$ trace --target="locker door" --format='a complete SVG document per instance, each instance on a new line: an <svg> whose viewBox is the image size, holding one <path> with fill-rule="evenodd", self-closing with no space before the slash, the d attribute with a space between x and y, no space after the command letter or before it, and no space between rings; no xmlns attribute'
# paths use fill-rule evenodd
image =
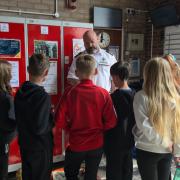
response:
<svg viewBox="0 0 180 180"><path fill-rule="evenodd" d="M41 20L37 21L39 22L33 21L36 23L32 24L30 22L27 26L28 32L28 57L29 57L34 53L42 53L50 59L50 69L48 75L48 77L44 86L47 92L51 95L52 105L55 108L61 95L61 50L60 52L61 46L60 48L61 43L60 32L61 34L60 26L52 25L48 25L48 21L46 24L41 23ZM54 130L54 139L55 143L54 152L54 160L55 162L60 160L60 156L62 155L62 130L58 127L58 123Z"/></svg>
<svg viewBox="0 0 180 180"><path fill-rule="evenodd" d="M17 90L26 79L26 75L25 46L25 35L24 37L25 32L23 20L12 19L5 22L7 18L0 17L0 59L1 59L9 61L12 65L12 76L11 85L13 88L13 94L15 94ZM19 149L18 145L16 137L11 143L10 145L9 162L9 171L10 171L14 170L10 167L14 167L21 162Z"/></svg>

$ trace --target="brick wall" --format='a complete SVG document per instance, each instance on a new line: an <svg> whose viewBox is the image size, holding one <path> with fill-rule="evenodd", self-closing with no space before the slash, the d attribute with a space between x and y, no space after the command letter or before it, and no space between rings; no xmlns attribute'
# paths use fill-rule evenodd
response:
<svg viewBox="0 0 180 180"><path fill-rule="evenodd" d="M92 12L93 6L109 7L116 8L120 8L125 10L127 8L134 8L140 10L146 10L146 4L144 0L77 0L77 9L75 10L71 10L66 8L66 1L64 0L58 0L58 11L60 15L59 20L75 21L80 22L92 22ZM23 11L31 11L47 13L54 13L54 9L55 1L53 0L0 0L0 9L4 9L17 10L19 9ZM127 37L127 33L141 33L145 34L146 26L146 13L143 12L137 15L135 15L127 16L124 10L124 18L123 23L124 29L125 35L124 33L125 51L126 49ZM51 16L33 15L13 13L1 12L0 10L0 15L21 17L37 18L46 19L55 19L55 18ZM145 51L143 50L144 51L140 51L130 52L126 57L125 55L125 60L128 60L130 58L135 56L140 58L142 63L143 62L145 61Z"/></svg>
<svg viewBox="0 0 180 180"><path fill-rule="evenodd" d="M154 37L153 44L153 56L159 56L163 55L163 51L164 37L164 28L158 28L154 27L154 34L153 32ZM180 1L178 0L148 0L146 6L147 4L147 9L150 10L164 3L166 3L171 2L175 4L177 11L177 12L180 16ZM145 57L147 60L150 59L151 55L150 53L151 51L151 36L152 32L151 23L147 23L146 27L146 31L145 48Z"/></svg>
<svg viewBox="0 0 180 180"><path fill-rule="evenodd" d="M77 0L77 9L75 10L71 10L66 8L66 1L64 0L58 0L58 10L60 14L60 15L59 19L64 20L74 21L85 22L90 22L91 20L91 15L90 11L94 5L96 6L109 7L122 8L131 7L141 9L145 9L145 5L144 0L92 0ZM53 0L1 0L0 3L0 9L7 9L16 10L20 9L24 11L32 11L50 13L54 13L54 7L55 1ZM0 12L0 15L20 16L27 17L53 19L53 17L38 16L30 15L21 15L12 13L8 13Z"/></svg>

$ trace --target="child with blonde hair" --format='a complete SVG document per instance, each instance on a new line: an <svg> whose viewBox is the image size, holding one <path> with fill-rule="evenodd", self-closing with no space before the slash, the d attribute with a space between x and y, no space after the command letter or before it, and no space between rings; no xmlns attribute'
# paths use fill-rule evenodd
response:
<svg viewBox="0 0 180 180"><path fill-rule="evenodd" d="M78 175L81 162L85 161L85 180L96 180L97 172L100 161L102 156L104 140L103 136L105 131L112 128L116 125L116 116L114 110L112 101L108 91L104 89L93 84L91 79L97 72L95 59L89 55L82 55L77 58L76 65L76 76L80 79L80 83L65 91L64 95L61 100L59 104L58 110L56 114L56 119L61 125L61 127L67 131L69 135L69 145L66 150L65 159L65 174L67 180L78 180Z"/></svg>
<svg viewBox="0 0 180 180"><path fill-rule="evenodd" d="M177 89L180 94L180 68L176 61L176 59L174 55L170 54L167 55L166 56L165 54L164 59L167 60L171 68L174 79L174 82Z"/></svg>
<svg viewBox="0 0 180 180"><path fill-rule="evenodd" d="M172 155L172 151L176 161L179 161L180 153L180 110L180 97L174 84L173 77L169 63L162 58L158 57L151 60L146 63L144 70L144 79L143 90L139 91L135 96L134 101L134 111L136 124L133 129L133 133L135 137L135 143L137 150L137 161L142 180L168 180L169 178Z"/></svg>
<svg viewBox="0 0 180 180"><path fill-rule="evenodd" d="M11 93L12 95L12 89L10 84L11 76L11 65L8 61L2 60L0 60L0 180L5 180L7 179L8 167L8 160L9 148L9 144L14 137L16 133L15 132L16 124L15 120L14 107L13 99Z"/></svg>

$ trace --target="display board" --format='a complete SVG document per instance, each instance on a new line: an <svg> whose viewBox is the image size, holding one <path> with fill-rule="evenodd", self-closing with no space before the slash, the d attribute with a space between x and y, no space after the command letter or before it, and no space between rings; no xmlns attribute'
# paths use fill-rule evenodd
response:
<svg viewBox="0 0 180 180"><path fill-rule="evenodd" d="M93 27L93 25L88 23L83 23L67 22L63 22L63 33L62 31L63 37L63 47L64 65L63 63L64 69L64 82L63 87L64 89L67 85L68 87L67 80L67 75L70 67L74 58L77 54L81 52L85 49L83 41L83 34L88 30L92 29ZM68 143L68 135L67 137L65 133L64 136L64 147L66 147Z"/></svg>
<svg viewBox="0 0 180 180"><path fill-rule="evenodd" d="M34 53L42 53L50 59L50 67L47 79L43 85L45 89L51 96L52 107L55 109L62 94L66 80L68 70L72 62L74 56L78 53L83 50L84 47L82 37L85 31L93 28L93 24L84 23L66 22L51 20L46 20L23 18L8 17L0 16L0 60L4 59L8 61L12 64L12 79L11 84L14 89L14 94L24 81L28 80L27 65L28 67L28 58ZM64 160L64 145L67 141L59 124L57 122L53 132L54 134L54 139L55 145L54 149L53 158L54 162L58 162ZM21 161L19 147L16 139L10 144L9 165L9 172L15 171L21 167Z"/></svg>
<svg viewBox="0 0 180 180"><path fill-rule="evenodd" d="M64 22L63 25L63 37L64 41L63 45L64 49L64 83L65 87L67 84L67 75L71 64L74 57L72 57L78 54L78 53L84 50L83 39L83 34L88 30L92 29L93 27L93 25L88 23L78 23L68 22Z"/></svg>
<svg viewBox="0 0 180 180"><path fill-rule="evenodd" d="M51 96L52 107L55 108L57 104L62 92L61 91L61 39L60 35L61 33L60 28L61 28L57 23L50 21L33 20L33 24L31 20L27 21L28 44L28 57L29 57L34 53L43 53L50 61L50 67L48 75L46 80L43 84L43 85L45 89ZM55 144L54 151L54 161L59 161L62 154L62 129L59 128L57 123L56 126L54 130L54 140Z"/></svg>
<svg viewBox="0 0 180 180"><path fill-rule="evenodd" d="M13 88L13 94L15 94L17 90L26 79L26 70L25 49L25 34L24 21L19 19L18 18L13 21L9 21L9 19L7 18L0 17L0 60L6 60L12 64L12 76L11 85ZM15 138L10 145L9 162L10 165L19 164L21 161L19 149L17 143L17 138Z"/></svg>

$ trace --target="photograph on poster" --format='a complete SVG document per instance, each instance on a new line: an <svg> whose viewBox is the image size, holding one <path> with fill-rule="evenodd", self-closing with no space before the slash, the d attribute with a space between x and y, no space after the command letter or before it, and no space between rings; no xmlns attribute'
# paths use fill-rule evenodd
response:
<svg viewBox="0 0 180 180"><path fill-rule="evenodd" d="M140 61L137 57L137 59L134 59L130 60L130 64L131 68L130 73L130 77L136 77L140 76Z"/></svg>
<svg viewBox="0 0 180 180"><path fill-rule="evenodd" d="M44 83L43 84L44 89L45 87L46 92L52 95L56 95L57 93L57 61L50 61L50 66L49 70L48 75Z"/></svg>
<svg viewBox="0 0 180 180"><path fill-rule="evenodd" d="M0 37L0 58L21 58L21 53L20 40L14 39L1 39Z"/></svg>
<svg viewBox="0 0 180 180"><path fill-rule="evenodd" d="M85 50L83 39L73 39L73 57L74 57L80 53L81 52Z"/></svg>
<svg viewBox="0 0 180 180"><path fill-rule="evenodd" d="M10 82L11 86L14 87L19 87L19 62L17 61L7 61L11 64L12 68L11 74L12 78Z"/></svg>
<svg viewBox="0 0 180 180"><path fill-rule="evenodd" d="M46 57L51 58L57 59L58 57L58 42L56 41L49 41L39 40L35 40L34 43L34 52L38 54L42 53L42 55L43 53Z"/></svg>

